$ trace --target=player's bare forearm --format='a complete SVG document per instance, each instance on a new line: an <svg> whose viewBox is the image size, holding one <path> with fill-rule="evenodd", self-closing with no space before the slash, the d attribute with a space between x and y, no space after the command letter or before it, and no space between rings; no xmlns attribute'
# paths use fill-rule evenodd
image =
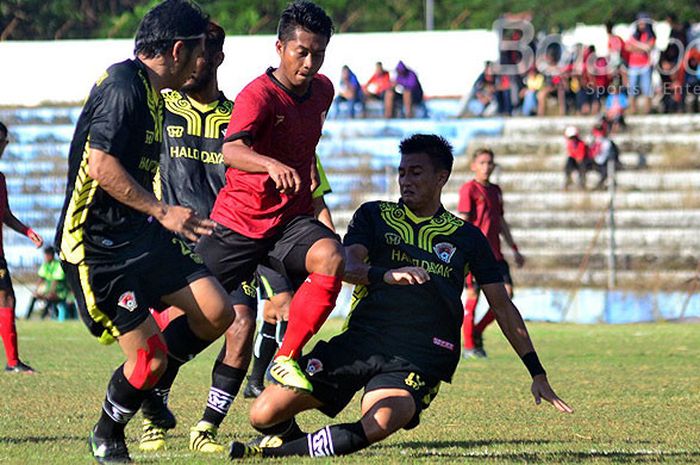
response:
<svg viewBox="0 0 700 465"><path fill-rule="evenodd" d="M343 281L353 284L367 285L369 284L368 273L370 266L366 261L369 252L365 246L358 244L354 244L345 247L346 255L346 263Z"/></svg>
<svg viewBox="0 0 700 465"><path fill-rule="evenodd" d="M223 146L222 151L224 158L224 164L228 167L234 168L243 171L253 173L266 173L270 164L274 160L269 157L258 153L246 144L244 140L240 139L234 141L226 142Z"/></svg>
<svg viewBox="0 0 700 465"><path fill-rule="evenodd" d="M158 201L154 194L149 192L136 182L123 166L117 158L101 150L91 149L88 163L89 175L99 183L100 187L116 200L136 210L151 216L161 221L167 211L167 205Z"/></svg>
<svg viewBox="0 0 700 465"><path fill-rule="evenodd" d="M28 226L23 223L16 217L14 215L8 207L3 218L3 223L13 230L19 233L23 234L29 229Z"/></svg>
<svg viewBox="0 0 700 465"><path fill-rule="evenodd" d="M484 284L481 288L488 301L491 308L494 312L498 323L503 333L520 358L526 354L534 351L534 348L523 320L518 310L508 296L506 289L502 283L497 283L493 284Z"/></svg>
<svg viewBox="0 0 700 465"><path fill-rule="evenodd" d="M501 220L501 236L502 234L504 240L509 247L514 248L512 247L516 244L515 243L512 236L509 225L506 221L504 217L502 217Z"/></svg>

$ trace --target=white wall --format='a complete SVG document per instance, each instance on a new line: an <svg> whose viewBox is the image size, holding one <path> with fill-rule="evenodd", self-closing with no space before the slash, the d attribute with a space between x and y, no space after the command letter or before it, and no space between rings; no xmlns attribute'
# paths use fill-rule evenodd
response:
<svg viewBox="0 0 700 465"><path fill-rule="evenodd" d="M494 32L485 30L408 32L389 33L337 34L330 42L325 63L321 71L337 83L341 67L347 63L363 83L372 74L375 61L382 61L387 69L393 69L400 58L417 72L427 96L457 96L467 92L482 69L484 61L497 59L497 39ZM79 102L85 98L94 81L109 65L132 56L133 40L88 40L84 41L60 41L0 42L0 62L3 68L0 77L0 105L36 105L47 102ZM232 99L245 84L263 72L269 66L276 66L278 62L274 47L275 36L231 36L226 39L225 50L227 57L220 71L220 87ZM605 54L607 41L604 27L581 25L564 35L563 40L567 46L577 42L596 45L598 51ZM668 33L667 24L661 23L656 25L660 48L664 47ZM615 30L624 38L629 37L629 26L620 25Z"/></svg>

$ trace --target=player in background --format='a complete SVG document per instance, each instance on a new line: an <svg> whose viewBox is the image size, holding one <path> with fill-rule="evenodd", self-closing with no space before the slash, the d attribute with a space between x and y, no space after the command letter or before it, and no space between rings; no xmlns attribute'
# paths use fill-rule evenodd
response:
<svg viewBox="0 0 700 465"><path fill-rule="evenodd" d="M6 225L13 230L28 237L38 249L43 245L43 240L37 233L14 216L9 205L7 188L4 174L0 171L0 217L3 221L0 225L0 336L3 342L7 361L5 372L21 373L34 373L33 368L19 360L17 334L15 320L15 297L10 274L5 257L2 238L2 225ZM0 159L9 142L8 128L0 121Z"/></svg>
<svg viewBox="0 0 700 465"><path fill-rule="evenodd" d="M163 102L160 91L166 88L180 88L192 73L202 52L208 19L196 5L184 0L166 0L149 11L138 26L135 39L135 58L111 65L93 87L80 115L70 148L67 190L56 238L68 282L74 292L81 317L93 335L104 343L117 341L127 360L115 370L108 385L101 416L89 436L89 446L94 459L101 464L130 462L124 429L151 390L170 386L180 367L207 347L229 327L233 319L230 298L202 262L176 234L193 241L200 235L210 234L214 224L211 220L199 218L190 208L169 205L157 200L153 191L159 160L163 129ZM177 307L187 314L175 319L161 332L149 310L163 304ZM152 417L152 422L174 423L173 417Z"/></svg>
<svg viewBox="0 0 700 465"><path fill-rule="evenodd" d="M491 246L509 298L513 298L513 285L508 264L501 252L500 235L513 250L516 264L519 268L524 265L525 259L518 249L512 237L509 226L504 217L502 192L499 186L490 182L490 178L495 168L494 154L489 148L479 148L473 153L471 167L475 179L464 184L460 189L458 209L460 218L471 223L482 231ZM480 284L470 272L466 279L467 298L464 309L463 334L464 358L487 357L483 345L483 331L497 316L490 308L479 323L475 325L474 319L480 291Z"/></svg>
<svg viewBox="0 0 700 465"><path fill-rule="evenodd" d="M313 393L295 392L272 384L257 398L250 411L251 424L265 436L258 447L236 442L231 443L230 458L301 456L315 457L350 454L382 440L401 429L412 429L419 424L421 411L426 409L437 393L441 382L450 382L459 360L462 307L460 298L467 268L475 274L495 312L504 334L532 376L531 391L537 404L543 397L563 413L573 411L551 388L519 312L508 297L502 282L502 277L488 242L477 228L449 213L441 206L441 192L449 177L453 162L452 147L440 136L417 134L400 142L401 159L399 170L400 202L366 202L356 211L344 240L348 261L344 280L355 284L353 306L344 331L327 342L320 341L312 351L300 359L313 385ZM316 409L333 418L349 404L356 392L364 388L360 421L330 425L310 434L301 433L294 416L303 410Z"/></svg>
<svg viewBox="0 0 700 465"><path fill-rule="evenodd" d="M290 306L294 291L290 282L283 275L268 267L259 266L257 273L261 298L264 302L263 315L263 322L255 340L253 356L253 365L244 392L244 398L257 398L264 389L264 375L266 370L282 342L286 330ZM324 196L332 192L320 162L316 161L321 184L314 190L314 208L316 218L332 230L336 231L330 211L324 200Z"/></svg>
<svg viewBox="0 0 700 465"><path fill-rule="evenodd" d="M333 28L331 20L321 8L309 1L297 1L286 8L280 17L276 47L280 60L279 68L271 68L247 85L236 98L223 148L224 162L228 167L225 186L218 196L210 217L218 223L212 235L202 239L195 249L227 290L234 289L262 263L285 275L298 290L291 302L287 329L282 345L268 371L269 379L293 389L312 390L311 386L296 362L304 345L318 330L334 307L341 288L345 253L335 233L313 217L312 189L318 177L315 165L315 149L321 135L322 126L334 95L333 86L326 76L318 75Z"/></svg>

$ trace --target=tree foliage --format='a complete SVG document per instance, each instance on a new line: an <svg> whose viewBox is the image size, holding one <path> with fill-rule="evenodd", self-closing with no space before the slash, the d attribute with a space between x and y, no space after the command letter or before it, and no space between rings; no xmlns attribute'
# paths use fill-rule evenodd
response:
<svg viewBox="0 0 700 465"><path fill-rule="evenodd" d="M658 19L664 19L667 12L674 11L683 20L693 21L697 19L700 1L676 0L659 1L627 0L623 2L611 2L607 0L584 0L577 3L566 0L434 0L435 27L442 30L480 28L490 28L494 20L504 13L531 11L535 28L547 30L569 28L579 23L600 24L606 21L630 22L639 11L647 11ZM132 37L140 19L159 0L0 0L0 40L30 40ZM420 30L425 28L425 0L317 0L333 18L338 32L367 32ZM287 5L287 0L200 0L202 7L231 34L249 34L274 33L279 12Z"/></svg>

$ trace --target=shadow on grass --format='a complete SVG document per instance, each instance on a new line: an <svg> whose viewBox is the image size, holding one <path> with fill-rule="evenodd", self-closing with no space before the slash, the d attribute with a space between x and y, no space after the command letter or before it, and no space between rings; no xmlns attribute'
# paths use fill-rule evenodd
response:
<svg viewBox="0 0 700 465"><path fill-rule="evenodd" d="M0 445L5 444L35 444L68 441L83 441L87 443L87 435L83 436L78 436L65 435L61 436L48 436L36 437L32 436L16 438L18 437L0 437Z"/></svg>

